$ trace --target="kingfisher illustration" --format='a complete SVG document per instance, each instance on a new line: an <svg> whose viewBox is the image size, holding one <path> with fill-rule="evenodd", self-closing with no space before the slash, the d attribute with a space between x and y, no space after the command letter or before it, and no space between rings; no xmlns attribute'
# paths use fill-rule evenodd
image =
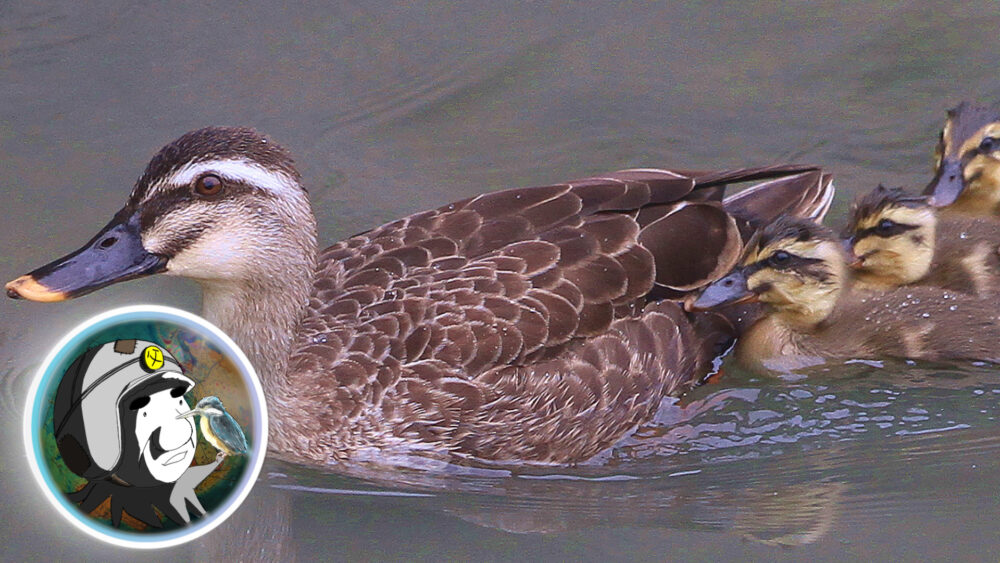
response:
<svg viewBox="0 0 1000 563"><path fill-rule="evenodd" d="M248 453L248 445L244 434L238 423L225 409L220 399L215 396L209 396L200 400L192 410L177 416L178 419L198 415L202 416L199 425L203 435L216 449L227 455L242 455Z"/></svg>

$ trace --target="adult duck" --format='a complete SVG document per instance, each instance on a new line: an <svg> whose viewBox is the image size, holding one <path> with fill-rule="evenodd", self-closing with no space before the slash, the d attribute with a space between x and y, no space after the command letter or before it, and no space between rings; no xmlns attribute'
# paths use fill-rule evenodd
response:
<svg viewBox="0 0 1000 563"><path fill-rule="evenodd" d="M683 393L701 380L714 354L734 336L730 325L720 315L686 315L673 301L724 273L734 264L747 231L783 212L816 219L825 213L833 194L829 176L812 167L783 166L710 173L639 169L550 186L507 190L478 196L388 223L317 252L314 219L307 195L289 152L252 129L215 127L187 133L158 152L137 181L124 208L83 248L6 284L9 296L58 302L120 281L157 273L193 278L203 286L203 315L227 332L246 352L261 375L271 414L271 447L286 458L317 465L428 448L461 457L512 463L569 463L588 459L652 416L663 397ZM768 180L722 202L726 183Z"/></svg>

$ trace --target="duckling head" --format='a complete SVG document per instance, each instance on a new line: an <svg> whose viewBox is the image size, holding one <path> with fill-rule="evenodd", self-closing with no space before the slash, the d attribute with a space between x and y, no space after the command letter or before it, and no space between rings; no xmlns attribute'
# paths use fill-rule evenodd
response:
<svg viewBox="0 0 1000 563"><path fill-rule="evenodd" d="M760 231L749 242L740 266L728 275L708 286L693 305L694 309L706 309L748 300L759 301L767 305L768 311L783 323L796 330L809 330L825 320L832 313L848 277L847 261L842 246L829 229L811 221L785 216Z"/></svg>
<svg viewBox="0 0 1000 563"><path fill-rule="evenodd" d="M189 132L161 149L151 160L136 183L124 207L116 213L110 222L82 248L6 284L8 295L39 301L58 301L83 295L117 282L161 272L196 279L206 288L244 286L251 289L269 279L281 280L286 268L309 268L315 253L315 224L304 188L289 152L252 129L215 127Z"/></svg>
<svg viewBox="0 0 1000 563"><path fill-rule="evenodd" d="M891 287L917 282L928 274L934 257L937 222L936 211L927 203L926 198L908 194L900 188L889 189L879 184L874 190L854 202L844 238L858 260L852 265L861 281Z"/></svg>
<svg viewBox="0 0 1000 563"><path fill-rule="evenodd" d="M936 149L935 176L923 193L931 195L930 204L938 207L949 206L960 211L982 215L990 215L1000 212L1000 110L964 102L949 112Z"/></svg>

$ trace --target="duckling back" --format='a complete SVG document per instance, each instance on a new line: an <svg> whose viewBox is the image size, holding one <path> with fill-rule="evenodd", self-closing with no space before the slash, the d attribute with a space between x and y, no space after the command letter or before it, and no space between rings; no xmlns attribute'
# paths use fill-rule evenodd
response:
<svg viewBox="0 0 1000 563"><path fill-rule="evenodd" d="M940 361L945 360L986 361L995 362L1000 360L1000 311L993 299L974 296L940 288L922 286L898 288L884 293L873 294L860 292L846 302L840 321L843 325L856 327L863 341L862 348L870 357L889 356L900 358Z"/></svg>
<svg viewBox="0 0 1000 563"><path fill-rule="evenodd" d="M1000 220L986 217L976 217L945 213L939 215L935 257L925 284L983 297L994 295L1000 288Z"/></svg>

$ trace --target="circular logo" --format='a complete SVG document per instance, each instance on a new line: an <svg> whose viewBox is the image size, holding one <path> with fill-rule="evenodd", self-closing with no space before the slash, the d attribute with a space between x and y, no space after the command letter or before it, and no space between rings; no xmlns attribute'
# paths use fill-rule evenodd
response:
<svg viewBox="0 0 1000 563"><path fill-rule="evenodd" d="M76 527L101 540L127 547L152 548L174 546L205 534L230 516L247 496L263 465L267 438L267 417L262 389L251 364L234 343L217 328L194 314L163 306L135 306L116 309L90 319L66 335L49 354L35 377L26 410L24 436L32 469L48 500Z"/></svg>
<svg viewBox="0 0 1000 563"><path fill-rule="evenodd" d="M164 363L164 357L163 352L159 347L155 346L149 346L144 349L142 355L142 365L147 372L153 372L161 368Z"/></svg>

